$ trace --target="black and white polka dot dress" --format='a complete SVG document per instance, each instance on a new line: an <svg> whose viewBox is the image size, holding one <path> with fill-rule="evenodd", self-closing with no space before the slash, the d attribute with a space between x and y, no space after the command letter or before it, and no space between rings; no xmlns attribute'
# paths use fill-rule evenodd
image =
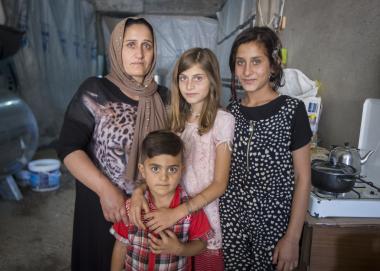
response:
<svg viewBox="0 0 380 271"><path fill-rule="evenodd" d="M243 107L237 102L233 102L229 108L236 120L234 142L229 183L226 193L220 199L220 211L225 261L225 270L274 270L275 266L271 265L273 248L286 231L289 220L293 193L294 179L292 151L307 144L312 136L304 104L300 100L283 95L267 104L256 107Z"/></svg>

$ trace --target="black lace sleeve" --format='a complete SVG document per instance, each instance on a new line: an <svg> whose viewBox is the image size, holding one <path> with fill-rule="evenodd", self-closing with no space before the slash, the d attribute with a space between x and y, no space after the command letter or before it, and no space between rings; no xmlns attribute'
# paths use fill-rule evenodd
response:
<svg viewBox="0 0 380 271"><path fill-rule="evenodd" d="M97 87L98 83L95 78L90 78L83 82L69 104L65 115L59 138L57 148L57 152L59 159L63 160L67 155L76 150L80 149L86 151L91 139L94 127L94 120L93 116L85 106L82 98L84 93L85 93L89 90L94 91Z"/></svg>

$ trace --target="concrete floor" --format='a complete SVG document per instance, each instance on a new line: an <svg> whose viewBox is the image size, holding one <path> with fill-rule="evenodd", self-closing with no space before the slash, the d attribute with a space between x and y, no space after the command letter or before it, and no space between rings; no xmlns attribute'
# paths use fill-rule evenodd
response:
<svg viewBox="0 0 380 271"><path fill-rule="evenodd" d="M27 270L32 271L56 271L70 270L70 260L73 216L74 198L75 185L74 180L65 168L61 166L61 184L59 189L51 192L34 192L28 187L21 188L23 199L19 201L12 201L0 199L0 270L9 271ZM54 155L41 155L40 153L39 157L54 158Z"/></svg>

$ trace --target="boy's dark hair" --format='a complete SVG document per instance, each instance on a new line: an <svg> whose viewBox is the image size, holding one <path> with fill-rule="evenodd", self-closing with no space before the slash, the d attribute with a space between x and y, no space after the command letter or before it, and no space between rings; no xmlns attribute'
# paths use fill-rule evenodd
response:
<svg viewBox="0 0 380 271"><path fill-rule="evenodd" d="M273 73L270 78L270 81L274 90L277 90L282 84L283 72L281 60L282 60L281 49L282 49L282 45L280 40L276 33L268 27L264 27L254 26L246 29L239 34L236 38L231 48L229 60L229 64L232 76L232 82L231 86L232 98L236 99L235 67L237 51L240 45L252 42L256 42L260 44L264 47L266 51L266 55L268 56Z"/></svg>
<svg viewBox="0 0 380 271"><path fill-rule="evenodd" d="M183 155L184 146L182 141L180 137L174 133L169 130L158 130L149 133L145 138L142 143L141 162L144 162L148 158L152 158L155 156L166 154L167 155L177 156L179 154Z"/></svg>

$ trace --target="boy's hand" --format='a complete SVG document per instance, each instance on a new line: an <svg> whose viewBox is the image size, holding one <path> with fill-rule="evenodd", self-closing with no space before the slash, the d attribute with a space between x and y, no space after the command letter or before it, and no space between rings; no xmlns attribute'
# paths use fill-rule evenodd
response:
<svg viewBox="0 0 380 271"><path fill-rule="evenodd" d="M184 248L184 244L179 241L177 237L173 232L169 230L164 230L166 231L161 231L159 234L160 238L158 238L149 233L150 238L149 243L151 251L155 254L166 254L181 255L182 252Z"/></svg>
<svg viewBox="0 0 380 271"><path fill-rule="evenodd" d="M142 210L146 211L144 212L149 212L149 209L148 204L144 196L144 192L141 188L136 188L133 194L132 194L130 207L129 214L128 213L130 222L137 226L138 227L143 229L147 229L146 228L141 218Z"/></svg>
<svg viewBox="0 0 380 271"><path fill-rule="evenodd" d="M174 225L179 219L178 217L177 219L177 212L176 208L172 209L166 208L160 208L156 210L148 213L144 215L144 219L148 221L146 225L149 229L150 230L157 234L162 231Z"/></svg>

